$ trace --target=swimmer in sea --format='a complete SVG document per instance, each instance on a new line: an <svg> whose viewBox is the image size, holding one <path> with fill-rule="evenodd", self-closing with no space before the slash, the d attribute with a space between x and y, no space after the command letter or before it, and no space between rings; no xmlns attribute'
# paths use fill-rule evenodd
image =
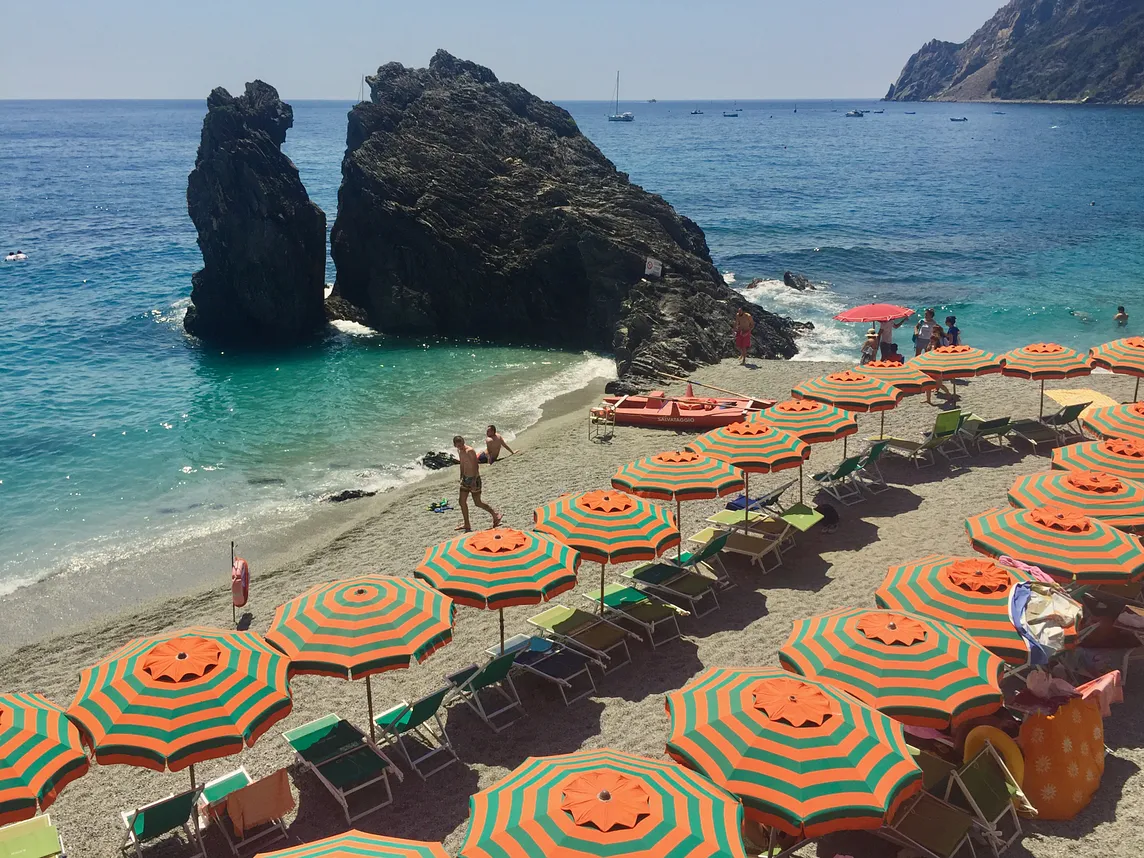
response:
<svg viewBox="0 0 1144 858"><path fill-rule="evenodd" d="M1124 306L1118 306L1114 319L1119 327L1123 327L1127 325L1128 319L1128 315Z"/></svg>

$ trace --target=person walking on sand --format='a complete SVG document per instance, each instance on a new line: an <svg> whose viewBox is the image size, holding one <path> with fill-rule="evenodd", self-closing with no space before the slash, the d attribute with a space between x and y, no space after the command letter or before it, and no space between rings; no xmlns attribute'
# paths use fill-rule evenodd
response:
<svg viewBox="0 0 1144 858"><path fill-rule="evenodd" d="M491 464L499 459L502 449L507 450L510 455L515 455L515 451L510 447L505 439L497 431L495 425L491 424L487 427L486 434L486 450L477 455L479 464Z"/></svg>
<svg viewBox="0 0 1144 858"><path fill-rule="evenodd" d="M501 524L501 515L494 509L482 501L482 483L480 475L478 458L475 449L467 445L463 436L457 435L452 439L459 457L460 475L459 502L462 512L463 524L456 529L471 532L471 525L468 504L468 499L471 494L476 505L491 515L493 529Z"/></svg>
<svg viewBox="0 0 1144 858"><path fill-rule="evenodd" d="M754 317L741 306L737 311L733 326L735 345L740 357L740 365L745 365L751 344L752 334L755 324Z"/></svg>

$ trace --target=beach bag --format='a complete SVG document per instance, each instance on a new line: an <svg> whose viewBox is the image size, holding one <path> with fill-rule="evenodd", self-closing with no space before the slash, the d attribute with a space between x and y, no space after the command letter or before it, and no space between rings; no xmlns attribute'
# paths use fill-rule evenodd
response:
<svg viewBox="0 0 1144 858"><path fill-rule="evenodd" d="M1062 706L1053 715L1031 714L1021 726L1018 743L1025 758L1024 793L1036 808L1040 819L1059 820L1071 819L1087 806L1100 783L1104 770L1105 749L1101 708L1099 700L1076 697Z"/></svg>
<svg viewBox="0 0 1144 858"><path fill-rule="evenodd" d="M234 557L232 564L231 576L232 604L234 608L242 608L247 604L249 593L250 571L249 565L243 557Z"/></svg>

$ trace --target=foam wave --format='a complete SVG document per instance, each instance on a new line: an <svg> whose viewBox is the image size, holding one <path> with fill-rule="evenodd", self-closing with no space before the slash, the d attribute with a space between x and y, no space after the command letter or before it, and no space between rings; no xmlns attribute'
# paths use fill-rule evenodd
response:
<svg viewBox="0 0 1144 858"><path fill-rule="evenodd" d="M808 361L839 361L856 360L862 346L861 333L853 326L834 321L833 316L845 309L848 305L826 286L820 286L812 291L800 291L789 287L781 280L762 280L753 282L740 290L748 300L778 314L802 321L811 321L815 326L814 330L800 337L798 342L799 352L794 359Z"/></svg>
<svg viewBox="0 0 1144 858"><path fill-rule="evenodd" d="M735 273L730 271L725 271L722 275L725 284L730 285L734 284L736 281L736 277Z"/></svg>
<svg viewBox="0 0 1144 858"><path fill-rule="evenodd" d="M378 332L370 327L356 322L345 320L335 320L330 322L331 326L340 332L350 336L376 336Z"/></svg>

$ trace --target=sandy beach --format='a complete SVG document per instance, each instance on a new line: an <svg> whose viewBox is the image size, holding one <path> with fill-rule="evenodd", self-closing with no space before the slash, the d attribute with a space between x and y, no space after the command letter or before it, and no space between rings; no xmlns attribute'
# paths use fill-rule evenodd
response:
<svg viewBox="0 0 1144 858"><path fill-rule="evenodd" d="M634 664L598 681L599 695L566 708L555 691L523 678L518 684L528 716L498 737L460 705L451 710L446 724L461 761L424 784L415 775L394 786L394 804L355 823L363 830L401 837L441 841L455 855L466 826L469 795L499 779L527 757L605 746L660 758L667 731L662 697L711 665L777 665L776 651L796 618L835 607L873 605L873 592L888 567L934 552L972 554L961 523L967 515L1006 504L1006 491L1016 477L1048 468L1048 460L1021 446L920 470L898 458L882 468L893 489L850 508L837 505L843 521L835 533L811 532L786 557L783 567L766 575L737 558L728 562L738 585L716 613L682 622L684 639L660 648L633 647ZM220 566L180 575L179 584L136 588L124 581L82 582L64 577L26 588L0 601L6 619L0 632L0 689L40 691L66 707L75 693L79 670L133 637L190 625L231 626L230 594ZM425 509L433 500L455 497L456 474L451 470L383 495L320 510L308 525L267 538L237 533L254 571L251 601L252 629L264 632L276 606L316 583L367 572L409 576L426 546L453 536L460 513L432 514ZM602 394L602 384L554 400L545 407L545 418L513 443L520 453L483 469L486 500L503 512L507 525L528 529L534 506L565 492L607 487L615 468L633 459L685 445L688 435L620 427L609 443L592 443L587 438L586 408ZM1125 701L1105 724L1109 751L1103 783L1087 810L1070 823L1026 823L1026 837L1007 854L1055 858L1062 855L1127 856L1139 855L1138 824L1144 814L1144 723L1136 715L1144 697L1130 682ZM50 811L73 858L114 855L123 835L118 813L185 787L186 772L158 774L126 766L93 766L90 774L68 787ZM363 727L367 722L364 684L303 676L293 681L293 714L241 755L196 766L202 781L243 764L256 777L291 763L291 752L278 733L333 710ZM443 675L480 659L497 634L497 614L459 607L453 642L419 666L374 678L373 693L379 709L439 687ZM847 364L757 361L746 369L729 362L694 373L699 381L759 396L786 398L792 384ZM1037 416L1039 384L994 376L959 386L963 407L985 416ZM300 806L288 823L293 844L345 830L341 810L311 775L291 769ZM866 835L839 836L801 850L800 855L894 856L898 849ZM932 424L937 408L911 396L885 418L892 434L915 436ZM1048 384L1048 388L1092 388L1122 402L1132 396L1132 380L1107 375ZM685 537L724 501L685 503L681 528ZM814 446L807 472L826 470L842 457L842 443ZM559 601L584 604L579 594L598 586L598 567L584 566L578 588ZM506 632L527 631L526 620L536 609L521 607L506 611ZM850 449L878 430L878 416L859 416L860 430ZM753 478L752 492L790 480L787 473ZM212 831L206 845L213 855L226 854L226 844ZM173 841L151 852L155 855L184 854ZM488 516L474 508L474 526L487 526Z"/></svg>

